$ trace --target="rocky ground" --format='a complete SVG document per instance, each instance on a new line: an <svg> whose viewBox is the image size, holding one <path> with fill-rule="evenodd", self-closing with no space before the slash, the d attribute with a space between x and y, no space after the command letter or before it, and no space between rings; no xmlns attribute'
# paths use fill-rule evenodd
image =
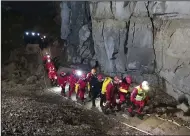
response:
<svg viewBox="0 0 190 136"><path fill-rule="evenodd" d="M59 96L50 92L45 91L41 88L40 84L29 84L31 85L23 84L17 84L11 81L8 82L3 80L2 85L2 135L109 135L107 134L122 135L129 134L131 135L142 134L142 132L135 131L122 125L119 123L103 116L101 114L97 114L91 111L83 109L74 105L69 102L65 101Z"/></svg>

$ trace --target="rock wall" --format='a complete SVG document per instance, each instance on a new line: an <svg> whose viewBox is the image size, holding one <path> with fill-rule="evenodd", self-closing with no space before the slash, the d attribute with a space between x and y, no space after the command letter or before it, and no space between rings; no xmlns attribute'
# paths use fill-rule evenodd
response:
<svg viewBox="0 0 190 136"><path fill-rule="evenodd" d="M167 16L161 16L162 22L162 26L161 24L158 30L157 28L155 39L155 44L154 44L156 56L157 68L157 72L158 72L160 76L164 78L166 83L166 91L170 94L176 98L177 98L182 94L186 94L187 97L190 98L190 84L189 86L190 80L190 35L190 2L166 2L164 7L168 7L162 11L166 14L167 12Z"/></svg>
<svg viewBox="0 0 190 136"><path fill-rule="evenodd" d="M156 1L152 2L146 1L136 1L138 2L124 1L114 2L89 2L90 10L91 22L92 30L87 32L87 31L75 34L84 37L83 35L92 35L95 54L94 58L100 63L102 72L114 75L115 74L119 74L123 75L131 73L136 82L140 82L144 80L149 80L151 84L158 85L164 81L163 87L164 86L167 92L176 98L181 94L186 94L190 99L190 54L189 56L190 48L190 26L190 2L185 1L181 2L177 1ZM64 22L64 18L62 16L62 22ZM72 13L75 11L70 8ZM80 28L83 26L79 23ZM71 25L66 21L69 26ZM75 21L78 26L76 19ZM162 78L165 80L160 80Z"/></svg>
<svg viewBox="0 0 190 136"><path fill-rule="evenodd" d="M93 42L92 38L91 29L91 21L88 2L70 2L66 1L68 2L63 2L60 4L61 10L61 38L66 41L67 41L67 43L65 47L66 51L65 56L66 57L68 62L75 63L84 63L86 64L91 62L89 61L93 58L94 54Z"/></svg>

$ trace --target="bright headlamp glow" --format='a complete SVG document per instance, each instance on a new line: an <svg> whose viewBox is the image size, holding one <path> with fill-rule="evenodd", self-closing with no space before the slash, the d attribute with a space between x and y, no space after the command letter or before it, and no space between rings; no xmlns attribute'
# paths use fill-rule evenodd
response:
<svg viewBox="0 0 190 136"><path fill-rule="evenodd" d="M29 35L29 32L24 33L27 35Z"/></svg>
<svg viewBox="0 0 190 136"><path fill-rule="evenodd" d="M47 55L48 58L50 58L50 55Z"/></svg>
<svg viewBox="0 0 190 136"><path fill-rule="evenodd" d="M43 38L46 38L46 36L43 36Z"/></svg>
<svg viewBox="0 0 190 136"><path fill-rule="evenodd" d="M41 34L37 33L38 36Z"/></svg>
<svg viewBox="0 0 190 136"><path fill-rule="evenodd" d="M80 76L82 75L82 71L78 70L77 69L76 73L79 77Z"/></svg>
<svg viewBox="0 0 190 136"><path fill-rule="evenodd" d="M33 32L32 31L32 35L35 36L35 33Z"/></svg>
<svg viewBox="0 0 190 136"><path fill-rule="evenodd" d="M57 79L57 76L55 76L54 79Z"/></svg>

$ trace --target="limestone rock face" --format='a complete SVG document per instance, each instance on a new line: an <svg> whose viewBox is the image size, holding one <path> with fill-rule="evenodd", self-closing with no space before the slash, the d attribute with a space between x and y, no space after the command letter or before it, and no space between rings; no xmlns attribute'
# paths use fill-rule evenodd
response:
<svg viewBox="0 0 190 136"><path fill-rule="evenodd" d="M126 38L126 30L127 32L126 26L127 24L123 21L115 21L110 19L103 22L99 22L95 20L92 23L93 35L94 43L94 47L96 55L96 57L98 60L98 61L102 67L102 70L105 72L116 72L118 71L123 72L125 71L125 67L126 57L124 51L124 45Z"/></svg>
<svg viewBox="0 0 190 136"><path fill-rule="evenodd" d="M155 42L156 58L158 63L156 64L158 65L157 69L160 75L166 79L168 85L167 86L167 92L171 94L177 98L178 98L178 96L184 93L190 97L190 84L189 86L190 78L190 38L189 40L190 34L190 25L189 20L169 20L171 21L166 21L162 28L161 26L160 32L157 32L157 34Z"/></svg>
<svg viewBox="0 0 190 136"><path fill-rule="evenodd" d="M76 13L84 13L82 8L78 7L76 11L76 3L69 6L70 12L76 17L70 17L70 24L68 28L74 28L67 38L68 39L74 39L72 46L68 46L68 52L72 52L75 56L70 55L69 58L76 62L86 63L85 58L90 59L90 63L94 63L96 60L100 64L102 73L103 72L110 75L123 75L130 74L134 77L136 82L140 83L144 80L147 80L153 84L160 85L161 77L166 91L177 99L182 94L186 94L190 101L190 85L189 87L190 79L190 37L190 2L184 1L138 1L134 2L130 1L112 1L108 2L92 2L86 3L91 9L86 10L87 14L81 14L83 21L88 15L88 19L82 23L79 20ZM92 53L94 50L95 54L89 55L91 57L86 57L86 55ZM81 2L79 4L83 5L85 3ZM156 74L160 77L159 81ZM151 80L155 78L155 82Z"/></svg>

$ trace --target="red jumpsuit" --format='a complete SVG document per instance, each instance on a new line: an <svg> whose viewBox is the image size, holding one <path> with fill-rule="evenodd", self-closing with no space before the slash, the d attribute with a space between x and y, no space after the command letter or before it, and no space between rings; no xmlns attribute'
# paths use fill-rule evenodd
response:
<svg viewBox="0 0 190 136"><path fill-rule="evenodd" d="M129 91L129 88L130 84L125 83L121 83L120 87L119 88L119 100L120 98L119 104L121 104L126 101L126 95ZM123 89L127 91L127 92L122 91Z"/></svg>
<svg viewBox="0 0 190 136"><path fill-rule="evenodd" d="M48 77L51 81L51 79L57 80L57 75L56 71L52 70L54 71L49 71L48 73Z"/></svg>
<svg viewBox="0 0 190 136"><path fill-rule="evenodd" d="M47 62L45 65L47 70L49 71L50 68L54 68L55 70L55 67L53 63L54 62Z"/></svg>
<svg viewBox="0 0 190 136"><path fill-rule="evenodd" d="M70 98L75 89L75 84L77 81L77 79L72 73L69 77L68 81L70 85L69 90L69 96Z"/></svg>
<svg viewBox="0 0 190 136"><path fill-rule="evenodd" d="M141 114L146 102L147 102L148 98L149 97L145 96L145 99L141 100L136 100L137 94L138 96L139 90L136 88L134 88L131 94L131 95L130 99L133 105L127 110L129 111L127 112L132 113L135 107L138 107L137 113L140 114ZM141 89L140 86L139 88Z"/></svg>
<svg viewBox="0 0 190 136"><path fill-rule="evenodd" d="M115 106L116 104L116 100L115 87L111 81L107 86L106 89L106 101L109 101L110 102L108 106L110 108Z"/></svg>
<svg viewBox="0 0 190 136"><path fill-rule="evenodd" d="M79 89L78 93L79 91L79 96L82 101L84 101L85 87L86 89L87 82L85 80L79 79L78 83L79 85Z"/></svg>
<svg viewBox="0 0 190 136"><path fill-rule="evenodd" d="M65 87L68 80L68 76L64 75L66 76L61 77L63 76L58 76L58 77L57 81L59 86L61 86L62 89L61 94L64 95L65 95Z"/></svg>

